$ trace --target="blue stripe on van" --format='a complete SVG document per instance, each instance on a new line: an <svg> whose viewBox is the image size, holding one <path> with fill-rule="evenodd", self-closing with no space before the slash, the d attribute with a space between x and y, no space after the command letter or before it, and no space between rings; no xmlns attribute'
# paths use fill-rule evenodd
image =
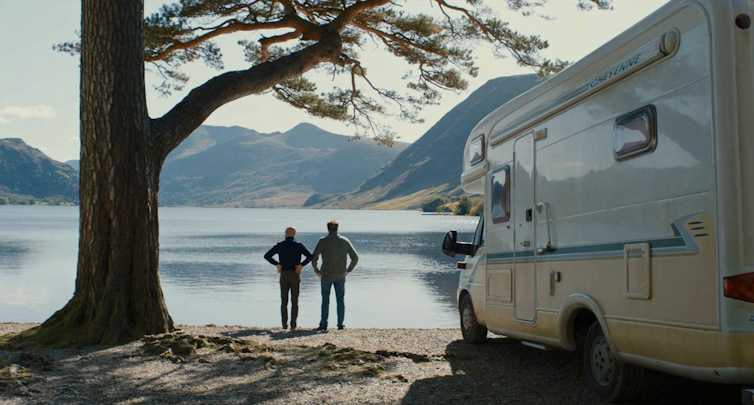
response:
<svg viewBox="0 0 754 405"><path fill-rule="evenodd" d="M704 213L695 213L678 219L670 224L673 232L673 237L645 240L641 240L566 247L556 247L556 250L536 256L538 261L549 261L567 258L578 259L603 257L622 257L625 245L632 244L648 243L654 254L668 253L699 253L699 247L692 236L685 229L684 225L690 219ZM528 262L534 260L535 253L532 249L527 251L511 252L491 254L487 255L488 263L506 263L516 261Z"/></svg>
<svg viewBox="0 0 754 405"><path fill-rule="evenodd" d="M625 245L631 244L648 243L652 249L657 249L687 247L683 237L673 237L664 239L632 241L624 242L601 244L579 246L558 248L555 250L539 256L541 258L551 258L560 256L571 255L587 256L611 252L615 252L617 256L622 256ZM502 262L513 261L514 257L513 251L508 253L488 254L488 261L498 263ZM520 251L515 253L515 258L525 260L533 258L535 252L530 250L528 251Z"/></svg>
<svg viewBox="0 0 754 405"><path fill-rule="evenodd" d="M482 258L476 262L473 268L472 273L469 278L465 286L465 290L470 290L471 284L474 282L477 272L478 269L481 264L485 263L485 260L486 259Z"/></svg>

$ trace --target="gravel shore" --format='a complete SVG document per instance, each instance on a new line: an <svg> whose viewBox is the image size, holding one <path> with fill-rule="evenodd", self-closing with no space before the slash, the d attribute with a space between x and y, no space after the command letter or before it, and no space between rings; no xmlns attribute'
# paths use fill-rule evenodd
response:
<svg viewBox="0 0 754 405"><path fill-rule="evenodd" d="M459 329L351 329L322 332L307 330L290 331L239 326L199 326L179 325L180 331L174 334L147 338L121 346L47 350L36 353L0 352L0 404L204 404L213 403L248 404L601 404L585 384L580 355L563 351L545 351L523 346L515 340L490 336L486 343L474 346L463 343ZM737 388L701 383L647 371L647 383L638 404L737 404ZM35 324L0 323L0 335L22 331Z"/></svg>

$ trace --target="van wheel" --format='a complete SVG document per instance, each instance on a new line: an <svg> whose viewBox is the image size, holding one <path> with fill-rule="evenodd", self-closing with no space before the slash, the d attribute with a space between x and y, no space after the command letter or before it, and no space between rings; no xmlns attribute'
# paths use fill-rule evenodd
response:
<svg viewBox="0 0 754 405"><path fill-rule="evenodd" d="M629 401L637 396L641 389L642 384L643 368L623 363L615 357L598 322L594 322L589 329L586 336L583 349L585 373L590 386L595 393L604 399L611 402L622 402Z"/></svg>
<svg viewBox="0 0 754 405"><path fill-rule="evenodd" d="M469 343L475 344L483 342L486 338L487 332L487 328L483 325L479 324L475 315L472 302L470 295L466 294L461 302L460 311L460 318L461 328L464 340Z"/></svg>

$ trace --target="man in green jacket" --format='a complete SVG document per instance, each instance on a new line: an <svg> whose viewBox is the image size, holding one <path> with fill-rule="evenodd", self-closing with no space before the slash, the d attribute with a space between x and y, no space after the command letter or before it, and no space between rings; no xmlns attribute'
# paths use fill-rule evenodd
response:
<svg viewBox="0 0 754 405"><path fill-rule="evenodd" d="M312 265L317 275L321 280L322 305L321 310L321 319L318 330L327 330L329 310L329 303L331 287L335 287L335 292L337 304L338 329L344 329L345 306L344 301L346 276L354 269L358 261L358 256L350 241L346 238L338 234L339 222L334 220L327 223L328 235L320 239L312 255ZM317 264L321 254L323 259L321 269ZM352 260L347 266L347 256Z"/></svg>

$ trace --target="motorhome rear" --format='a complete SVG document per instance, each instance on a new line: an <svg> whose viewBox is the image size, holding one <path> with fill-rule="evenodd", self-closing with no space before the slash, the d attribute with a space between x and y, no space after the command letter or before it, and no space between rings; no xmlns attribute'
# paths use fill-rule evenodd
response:
<svg viewBox="0 0 754 405"><path fill-rule="evenodd" d="M586 374L592 389L609 400L629 399L638 389L643 367L695 379L720 383L754 385L754 36L750 17L754 11L753 0L674 0L584 59L489 114L470 134L464 153L464 169L461 179L465 192L484 195L485 209L472 244L457 243L453 233L444 241L446 253L468 254L462 263L458 297L464 339L479 342L488 331L517 339L532 347L577 350L577 342L582 342Z"/></svg>

